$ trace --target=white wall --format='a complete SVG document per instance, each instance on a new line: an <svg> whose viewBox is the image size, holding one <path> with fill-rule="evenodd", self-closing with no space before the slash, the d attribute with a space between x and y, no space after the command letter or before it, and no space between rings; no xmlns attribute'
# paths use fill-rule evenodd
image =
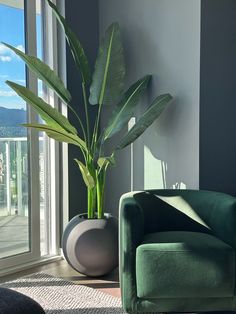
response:
<svg viewBox="0 0 236 314"><path fill-rule="evenodd" d="M147 73L154 74L147 103L143 102L140 112L142 112L150 102L157 94L169 92L174 96L175 100L161 118L134 144L134 190L150 188L171 188L175 187L198 188L199 182L199 87L200 65L200 0L100 0L100 36L104 33L105 28L114 21L119 21L122 31L126 56L128 76L128 84ZM111 170L107 182L107 210L116 213L119 198L121 194L130 190L130 147L118 155L117 167ZM102 123L106 124L106 115L104 115Z"/></svg>

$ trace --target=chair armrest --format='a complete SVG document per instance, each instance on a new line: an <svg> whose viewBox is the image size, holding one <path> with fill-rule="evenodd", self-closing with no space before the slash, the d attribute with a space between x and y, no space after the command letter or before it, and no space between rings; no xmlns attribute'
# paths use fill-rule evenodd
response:
<svg viewBox="0 0 236 314"><path fill-rule="evenodd" d="M131 193L127 193L121 197L119 209L119 259L120 257L119 266L119 272L123 307L128 313L136 311L137 298L136 279L136 249L142 240L144 232L144 221L143 212L139 205L136 202Z"/></svg>

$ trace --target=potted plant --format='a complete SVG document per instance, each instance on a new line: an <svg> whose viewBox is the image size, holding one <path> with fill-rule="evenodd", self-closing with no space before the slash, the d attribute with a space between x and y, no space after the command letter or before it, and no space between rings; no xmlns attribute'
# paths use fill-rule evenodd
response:
<svg viewBox="0 0 236 314"><path fill-rule="evenodd" d="M91 77L89 63L80 41L68 26L65 20L60 14L57 8L51 1L47 0L64 32L76 65L81 77L81 84L86 122L82 122L76 111L71 105L72 100L70 94L57 74L38 58L26 54L8 44L4 44L17 54L36 75L41 80L58 95L76 117L78 124L73 126L68 119L27 88L11 81L5 82L40 115L46 124L24 124L25 127L45 132L52 139L74 145L82 152L83 160L75 159L87 188L87 213L74 217L68 225L63 236L63 249L65 257L74 268L85 274L95 276L102 275L114 269L118 265L117 222L111 215L104 213L104 195L106 174L108 167L115 164L116 152L124 148L133 142L158 118L172 98L170 94L161 95L154 99L152 103L133 127L127 133L118 144L114 144L114 149L108 156L104 154L104 146L106 141L123 129L134 114L135 110L151 79L151 75L147 75L137 81L124 92L125 78L126 74L123 49L119 26L116 22L108 28L100 45L93 75ZM100 130L100 121L102 110L108 105L115 105L107 126L104 130ZM89 105L98 107L95 123L91 125L89 114Z"/></svg>

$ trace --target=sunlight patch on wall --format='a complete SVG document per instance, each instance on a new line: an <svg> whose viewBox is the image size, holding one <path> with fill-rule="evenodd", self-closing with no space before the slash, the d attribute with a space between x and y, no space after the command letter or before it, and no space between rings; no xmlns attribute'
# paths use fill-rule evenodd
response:
<svg viewBox="0 0 236 314"><path fill-rule="evenodd" d="M173 184L172 188L175 189L187 189L186 183L185 185L183 182L175 182L177 183Z"/></svg>
<svg viewBox="0 0 236 314"><path fill-rule="evenodd" d="M144 146L144 189L165 189L166 187L166 177L165 177L167 169L167 165L164 161L160 160L153 156L152 152L150 150L147 146Z"/></svg>
<svg viewBox="0 0 236 314"><path fill-rule="evenodd" d="M175 182L172 177L166 161L160 160L152 154L151 150L146 146L144 146L144 189L187 189L187 187L185 183L180 180Z"/></svg>

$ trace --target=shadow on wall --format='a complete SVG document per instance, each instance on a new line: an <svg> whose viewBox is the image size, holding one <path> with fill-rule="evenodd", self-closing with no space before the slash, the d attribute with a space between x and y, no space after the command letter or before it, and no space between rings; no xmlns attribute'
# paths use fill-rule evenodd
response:
<svg viewBox="0 0 236 314"><path fill-rule="evenodd" d="M165 43L153 40L153 33L140 28L135 31L132 27L124 32L124 37L127 65L128 80L136 79L147 73L153 74L151 85L146 99L143 99L140 109L137 115L141 114L158 94L169 92L174 96L174 100L158 120L144 133L142 137L135 142L133 147L134 157L133 163L134 183L133 190L141 190L151 188L164 188L177 189L192 188L196 187L196 176L197 170L193 170L193 166L198 158L198 142L197 135L198 133L196 120L197 116L198 101L190 85L192 72L185 74L185 68L176 62L169 62L173 57L173 51L168 50ZM137 49L137 42L142 42L142 49ZM184 53L189 54L185 50ZM191 143L189 139L193 139ZM181 48L179 52L181 55ZM143 60L146 62L139 62Z"/></svg>
<svg viewBox="0 0 236 314"><path fill-rule="evenodd" d="M183 153L185 151L189 136L188 131L188 123L186 123L186 115L181 112L185 110L186 100L179 98L175 98L168 108L158 120L144 134L142 138L138 139L134 145L134 190L139 190L156 188L163 189L180 189L193 188L192 181L188 170L192 161L184 158ZM184 127L186 132L182 132Z"/></svg>
<svg viewBox="0 0 236 314"><path fill-rule="evenodd" d="M141 0L129 0L111 1L100 0L101 7L100 14L100 33L114 20L120 23L124 45L127 68L127 80L129 84L148 73L153 74L148 96L141 104L137 117L144 112L156 95L168 92L174 96L174 100L158 120L133 144L133 177L132 179L130 168L132 166L130 146L117 154L117 165L108 172L106 193L106 209L117 215L120 195L131 190L131 184L133 180L133 190L167 188L171 189L188 188L193 189L198 187L199 159L199 65L200 51L199 47L200 29L200 7L198 1L181 0L177 3L170 0L148 0L149 6ZM103 115L103 125L106 125L106 117Z"/></svg>
<svg viewBox="0 0 236 314"><path fill-rule="evenodd" d="M160 94L169 91L174 95L174 100L168 107L158 120L133 144L133 148L129 147L117 153L117 165L111 169L108 175L106 194L106 200L107 208L117 215L119 197L132 189L132 179L133 181L133 190L156 189L178 189L195 188L194 183L195 178L191 174L191 170L195 162L195 157L198 152L198 141L195 146L189 139L195 137L190 135L196 131L192 126L194 125L193 121L195 118L191 110L194 105L192 100L185 91L179 91L177 96L175 96L176 92L167 87L159 88L159 77L154 75L147 98L142 100L142 105L137 115L141 114L151 102L156 94ZM131 149L133 149L133 171L129 169L132 167L131 156ZM110 143L111 147L115 144ZM133 172L133 178L130 176Z"/></svg>

